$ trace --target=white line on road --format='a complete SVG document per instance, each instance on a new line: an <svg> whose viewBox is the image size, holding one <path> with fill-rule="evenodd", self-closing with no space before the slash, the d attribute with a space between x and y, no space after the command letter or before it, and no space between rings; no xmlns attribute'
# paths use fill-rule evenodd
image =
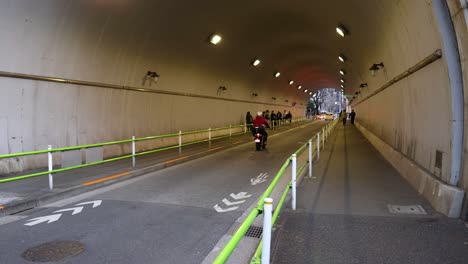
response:
<svg viewBox="0 0 468 264"><path fill-rule="evenodd" d="M246 201L244 200L239 201L231 202L225 198L224 197L222 201L228 206L239 204L243 203Z"/></svg>
<svg viewBox="0 0 468 264"><path fill-rule="evenodd" d="M217 203L214 207L214 208L218 213L232 211L238 209L238 206L233 207L225 209L222 209Z"/></svg>

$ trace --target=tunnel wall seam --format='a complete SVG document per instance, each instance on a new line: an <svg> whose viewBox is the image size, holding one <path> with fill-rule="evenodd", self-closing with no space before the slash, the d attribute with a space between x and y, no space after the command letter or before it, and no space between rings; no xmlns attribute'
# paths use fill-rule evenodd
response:
<svg viewBox="0 0 468 264"><path fill-rule="evenodd" d="M379 152L411 185L415 189L424 197L429 201L436 211L440 212L447 216L455 218L460 217L465 192L461 189L447 184L438 179L415 161L411 159L391 146L367 129L367 128L356 122L356 126L359 130Z"/></svg>

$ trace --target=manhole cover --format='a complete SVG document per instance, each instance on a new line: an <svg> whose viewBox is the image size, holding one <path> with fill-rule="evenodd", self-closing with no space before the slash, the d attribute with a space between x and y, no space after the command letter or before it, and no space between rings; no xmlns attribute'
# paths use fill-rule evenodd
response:
<svg viewBox="0 0 468 264"><path fill-rule="evenodd" d="M70 256L74 256L79 254L84 251L85 248L84 245L78 242L70 241L57 241L53 242L47 243L28 249L22 255L23 258L30 261L39 262L43 262L58 261Z"/></svg>
<svg viewBox="0 0 468 264"><path fill-rule="evenodd" d="M390 213L401 214L418 214L423 215L427 214L426 212L421 205L412 205L408 206L396 205L388 205L388 210L389 208Z"/></svg>

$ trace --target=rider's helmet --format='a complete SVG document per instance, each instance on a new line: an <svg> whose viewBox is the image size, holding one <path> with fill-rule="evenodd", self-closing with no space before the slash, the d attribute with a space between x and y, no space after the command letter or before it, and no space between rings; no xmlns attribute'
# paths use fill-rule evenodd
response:
<svg viewBox="0 0 468 264"><path fill-rule="evenodd" d="M258 112L257 113L258 116L262 116L263 113L260 111Z"/></svg>

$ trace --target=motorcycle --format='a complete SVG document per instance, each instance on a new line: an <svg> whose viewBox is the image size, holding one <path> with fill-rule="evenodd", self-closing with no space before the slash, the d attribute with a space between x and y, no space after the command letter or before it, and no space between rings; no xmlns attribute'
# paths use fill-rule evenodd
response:
<svg viewBox="0 0 468 264"><path fill-rule="evenodd" d="M260 130L260 127L254 127L254 141L256 145L256 150L259 151L265 148L265 144L263 135Z"/></svg>

